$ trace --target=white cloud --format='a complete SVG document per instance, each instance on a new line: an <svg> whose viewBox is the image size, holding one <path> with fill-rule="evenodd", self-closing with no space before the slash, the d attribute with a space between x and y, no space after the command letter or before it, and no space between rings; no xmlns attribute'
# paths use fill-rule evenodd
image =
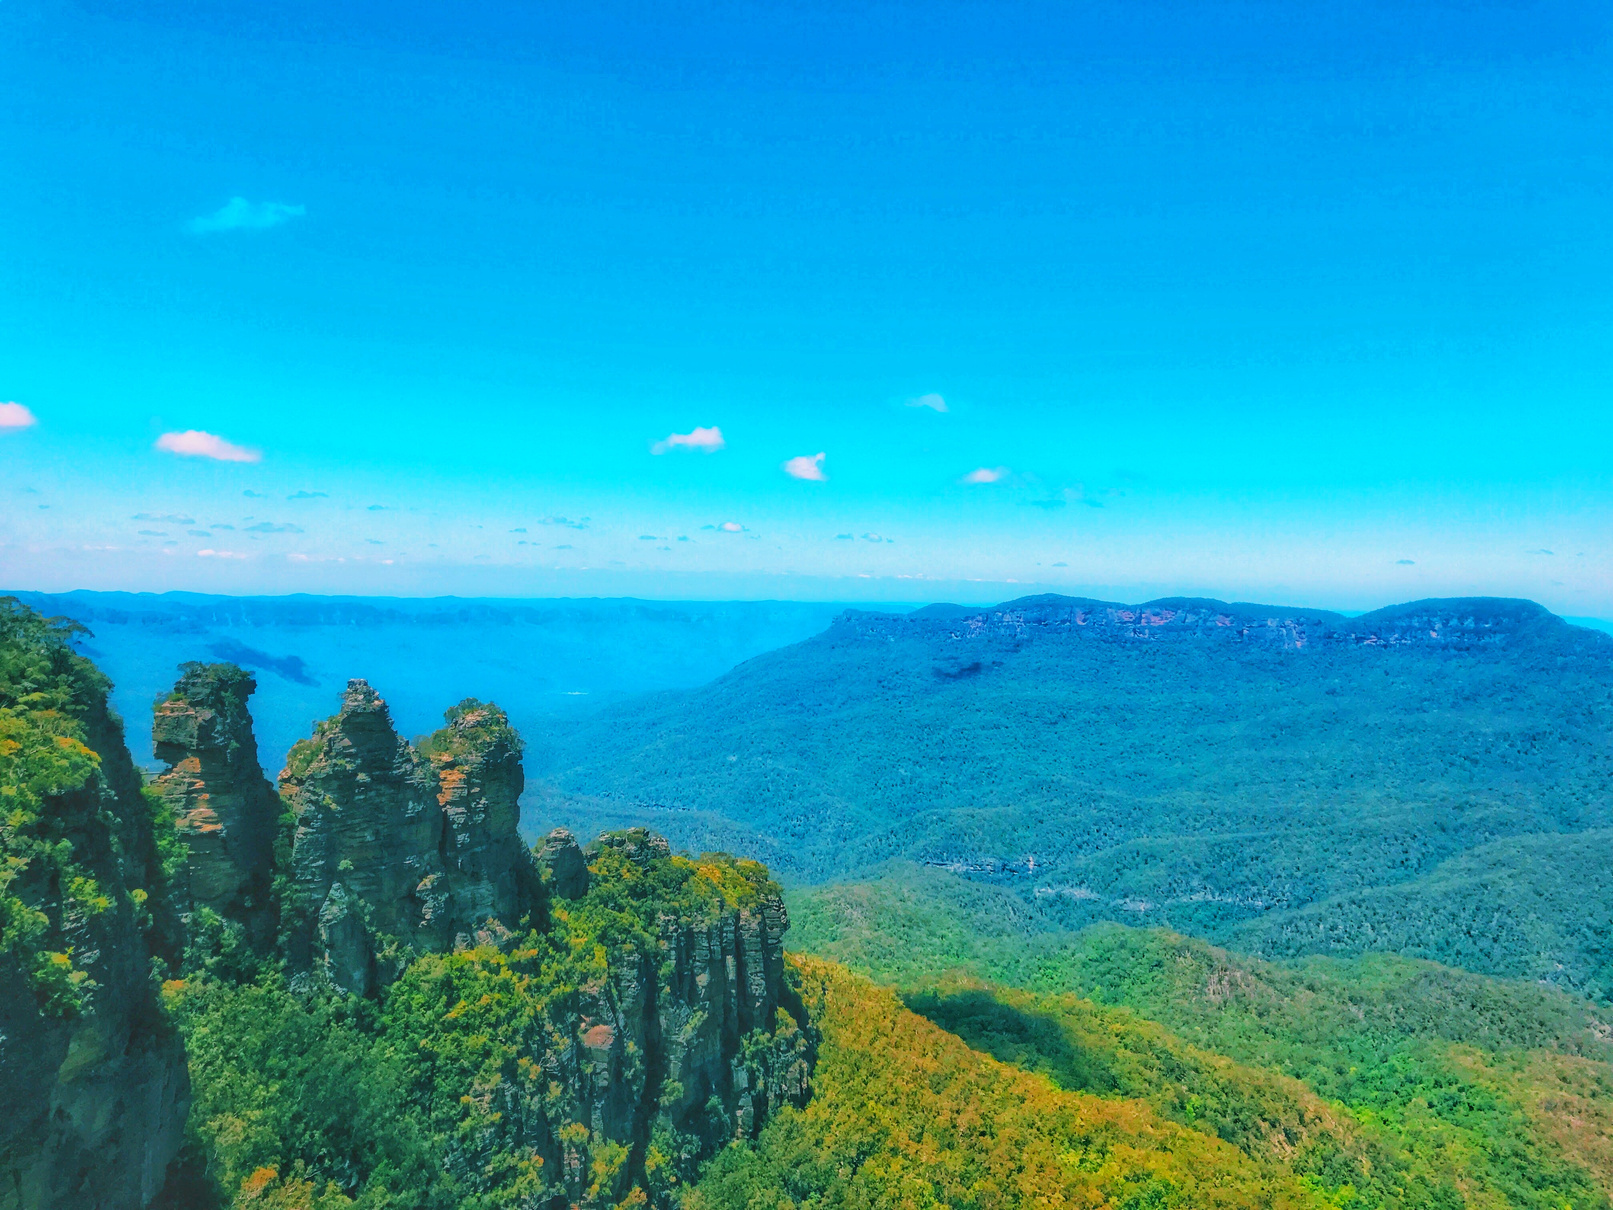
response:
<svg viewBox="0 0 1613 1210"><path fill-rule="evenodd" d="M214 434L198 430L187 430L161 434L155 444L156 448L184 456L196 456L231 462L261 462L261 452L238 445Z"/></svg>
<svg viewBox="0 0 1613 1210"><path fill-rule="evenodd" d="M823 470L823 464L826 456L824 452L820 452L815 455L802 455L791 458L783 463L781 469L788 475L799 480L823 482L828 479Z"/></svg>
<svg viewBox="0 0 1613 1210"><path fill-rule="evenodd" d="M1010 473L1009 468L1003 467L990 468L986 467L980 467L963 476L961 482L968 484L988 484L998 482Z"/></svg>
<svg viewBox="0 0 1613 1210"><path fill-rule="evenodd" d="M673 432L664 439L653 443L651 447L652 454L662 455L677 449L713 453L725 448L725 442L719 426L697 427L687 434Z"/></svg>
<svg viewBox="0 0 1613 1210"><path fill-rule="evenodd" d="M738 523L733 521L725 521L716 528L724 532L735 533L743 532L744 527Z"/></svg>
<svg viewBox="0 0 1613 1210"><path fill-rule="evenodd" d="M202 235L237 230L260 230L274 227L305 215L305 206L275 202L251 202L239 196L232 198L215 212L191 220L188 226L193 233Z"/></svg>
<svg viewBox="0 0 1613 1210"><path fill-rule="evenodd" d="M201 549L196 552L198 557L228 559L247 559L247 555L243 553L210 549Z"/></svg>
<svg viewBox="0 0 1613 1210"><path fill-rule="evenodd" d="M913 408L928 408L938 413L947 413L949 409L943 397L936 393L929 393L906 400L906 406Z"/></svg>
<svg viewBox="0 0 1613 1210"><path fill-rule="evenodd" d="M31 411L24 405L14 402L0 402L0 431L11 430L18 430L34 426L38 422Z"/></svg>

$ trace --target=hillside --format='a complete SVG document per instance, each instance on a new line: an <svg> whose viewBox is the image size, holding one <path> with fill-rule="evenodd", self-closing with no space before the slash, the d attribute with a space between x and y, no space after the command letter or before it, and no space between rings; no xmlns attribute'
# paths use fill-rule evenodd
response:
<svg viewBox="0 0 1613 1210"><path fill-rule="evenodd" d="M1452 1170L1466 1205L1596 1204L1613 1189L1613 1037L1606 1011L1556 989L1498 979L1390 955L1271 964L1163 930L1099 924L1074 933L1047 932L993 912L1004 892L945 894L921 876L799 891L791 896L796 945L907 988L906 1002L975 1046L1069 1086L1101 1089L1146 1098L1159 1112L1234 1141L1294 1135L1310 1095L1343 1112L1351 1154L1371 1154L1409 1181L1420 1172L1437 1186L1439 1169Z"/></svg>
<svg viewBox="0 0 1613 1210"><path fill-rule="evenodd" d="M950 870L975 883L1008 888L1050 925L1072 928L1100 919L1163 925L1222 941L1271 933L1272 952L1356 944L1368 935L1348 923L1379 888L1416 884L1462 853L1517 837L1587 832L1613 824L1613 637L1569 625L1528 601L1425 601L1357 617L1180 599L1133 606L1037 597L982 612L936 606L910 615L846 614L820 636L749 661L704 688L649 696L555 728L533 746L532 809L581 829L651 823L681 844L754 853L793 882L825 882L899 858ZM1554 926L1518 942L1540 951L1532 965L1497 959L1487 968L1516 974L1562 966L1568 983L1596 988L1602 959ZM1491 884L1525 880L1531 848L1489 849ZM1561 896L1540 908L1561 923L1583 914L1590 886L1565 882ZM1338 904L1340 924L1276 923L1305 908L1329 918ZM1492 962L1430 945L1450 961Z"/></svg>
<svg viewBox="0 0 1613 1210"><path fill-rule="evenodd" d="M1613 831L1601 829L1582 833L1519 836L1480 845L1440 864L1427 874L1406 883L1351 893L1246 923L1231 933L1236 948L1272 957L1317 953L1348 955L1378 949L1504 975L1554 983L1605 1002L1613 998Z"/></svg>
<svg viewBox="0 0 1613 1210"><path fill-rule="evenodd" d="M336 711L294 746L274 788L263 775L249 711L255 679L236 666L190 664L152 712L153 747L168 768L141 790L96 669L70 649L69 634L12 605L0 617L0 790L6 798L3 898L6 1033L30 1044L0 1048L0 1103L42 1107L12 1118L0 1140L0 1208L201 1210L490 1210L505 1206L717 1210L951 1206L1419 1210L1607 1210L1613 1179L1613 1052L1605 1019L1583 998L1392 957L1269 964L1156 930L1062 930L1045 901L939 869L895 863L881 881L791 893L801 942L828 957L784 953L791 912L764 866L720 853L686 856L643 829L605 833L584 848L560 828L530 851L516 833L524 742L498 705L462 700L433 733L410 743L365 680L349 680ZM879 986L831 957L906 989Z"/></svg>

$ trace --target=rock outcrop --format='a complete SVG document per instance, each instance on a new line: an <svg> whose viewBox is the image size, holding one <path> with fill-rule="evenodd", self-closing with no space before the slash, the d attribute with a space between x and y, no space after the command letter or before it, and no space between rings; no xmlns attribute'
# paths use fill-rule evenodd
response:
<svg viewBox="0 0 1613 1210"><path fill-rule="evenodd" d="M525 847L518 839L519 801L524 785L520 738L498 707L467 700L446 713L446 725L421 745L436 782L436 799L444 818L442 860L450 897L444 927L452 932L453 945L469 944L490 918L515 926L533 873Z"/></svg>
<svg viewBox="0 0 1613 1210"><path fill-rule="evenodd" d="M281 802L261 770L247 702L257 685L252 676L233 664L188 663L172 693L154 708L152 731L155 755L170 767L153 783L173 811L177 830L187 845L188 857L183 878L176 889L182 910L205 908L244 926L253 945L261 949L272 943L275 919L271 901L273 848Z"/></svg>
<svg viewBox="0 0 1613 1210"><path fill-rule="evenodd" d="M0 784L6 806L0 825L0 1135L0 1210L135 1210L153 1199L180 1144L190 1095L183 1048L157 1002L152 963L175 958L179 927L169 905L151 809L123 739L122 725L107 707L107 680L69 648L62 631L12 604L0 602Z"/></svg>
<svg viewBox="0 0 1613 1210"><path fill-rule="evenodd" d="M544 998L539 1027L526 1032L511 1069L532 1075L500 1082L474 1110L479 1129L458 1132L476 1148L450 1148L448 1167L465 1186L495 1196L498 1187L485 1183L483 1155L493 1152L535 1153L550 1188L528 1204L545 1207L612 1206L643 1195L651 1206L675 1206L677 1184L694 1178L702 1162L731 1141L753 1137L783 1105L805 1103L818 1037L783 960L782 940L789 921L777 886L759 864L714 855L696 860L673 856L665 839L640 829L606 834L587 848L590 882L571 903L557 904L549 958L528 977L557 990ZM595 978L574 981L571 961L604 944L606 964ZM575 843L567 833L551 835L543 848L568 860ZM474 996L471 986L456 986L453 996Z"/></svg>
<svg viewBox="0 0 1613 1210"><path fill-rule="evenodd" d="M569 901L580 899L588 891L590 876L586 860L573 834L565 828L556 828L547 835L536 853L536 864L544 887L552 897Z"/></svg>
<svg viewBox="0 0 1613 1210"><path fill-rule="evenodd" d="M296 819L290 870L294 901L283 906L288 952L295 970L324 976L343 989L362 995L391 980L413 954L467 945L492 929L513 927L528 904L534 874L516 829L522 780L517 736L499 709L469 701L449 712L447 726L431 736L421 752L397 734L384 701L363 680L352 680L345 691L340 711L292 749L279 786Z"/></svg>

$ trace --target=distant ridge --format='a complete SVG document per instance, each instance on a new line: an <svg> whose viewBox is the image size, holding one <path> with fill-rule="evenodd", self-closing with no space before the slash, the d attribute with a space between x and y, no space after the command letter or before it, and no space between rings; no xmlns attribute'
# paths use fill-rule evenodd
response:
<svg viewBox="0 0 1613 1210"><path fill-rule="evenodd" d="M1049 634L1083 634L1123 641L1215 636L1227 640L1296 650L1321 644L1438 646L1459 649L1506 642L1514 636L1569 625L1537 603L1522 599L1476 597L1422 600L1394 605L1351 618L1330 611L1185 597L1161 598L1136 605L1041 593L977 610L950 604L931 605L905 616L852 610L836 619L835 627L853 634L888 635L905 625L923 627L957 640L991 637L1031 638Z"/></svg>
<svg viewBox="0 0 1613 1210"><path fill-rule="evenodd" d="M1467 951L1431 935L1425 952L1578 987L1613 987L1592 946L1575 941L1599 881L1575 875L1549 901L1523 893L1550 853L1594 851L1548 840L1613 828L1613 636L1570 625L1533 601L1496 598L1420 599L1351 618L1331 611L1179 597L1129 604L1041 594L981 609L938 604L905 615L846 610L819 636L751 659L703 688L647 696L553 728L534 774L544 813L579 829L652 823L686 848L749 852L801 884L843 880L905 861L1013 892L1026 918L1066 928L1107 918L1295 952L1366 948L1459 918L1434 903L1463 877L1444 865L1484 845L1495 856L1483 883L1494 902L1538 902L1551 919ZM1530 836L1548 837L1535 846L1497 843Z"/></svg>

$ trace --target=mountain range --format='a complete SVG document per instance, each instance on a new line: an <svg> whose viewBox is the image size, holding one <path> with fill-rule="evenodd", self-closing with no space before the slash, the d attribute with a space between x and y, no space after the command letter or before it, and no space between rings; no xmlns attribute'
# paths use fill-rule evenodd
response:
<svg viewBox="0 0 1613 1210"><path fill-rule="evenodd" d="M1547 979L1601 997L1613 990L1608 906L1613 894L1613 636L1566 623L1532 602L1490 599L1421 601L1358 616L1181 598L1134 605L1040 596L981 610L936 606L905 615L846 612L820 635L749 660L704 687L652 694L554 725L531 745L534 808L583 832L604 825L650 824L683 846L753 853L797 887L906 876L917 866L1011 893L1024 916L1065 931L1099 920L1163 925L1268 957L1391 949L1501 974Z"/></svg>

